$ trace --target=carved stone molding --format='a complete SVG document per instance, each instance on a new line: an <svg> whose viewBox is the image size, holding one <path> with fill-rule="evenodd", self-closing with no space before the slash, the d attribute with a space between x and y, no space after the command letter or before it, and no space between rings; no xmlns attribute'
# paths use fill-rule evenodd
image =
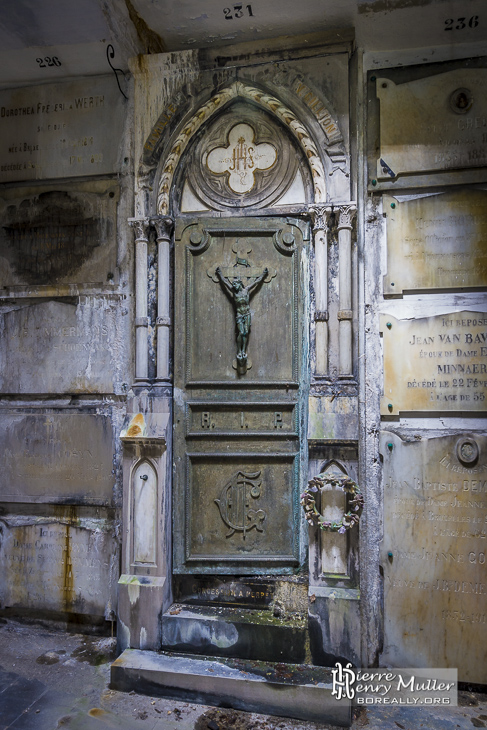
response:
<svg viewBox="0 0 487 730"><path fill-rule="evenodd" d="M325 311L315 311L314 318L315 322L328 322L329 320L329 313L326 309Z"/></svg>
<svg viewBox="0 0 487 730"><path fill-rule="evenodd" d="M166 241L170 242L172 234L174 227L174 221L171 217L167 216L161 216L159 217L155 217L150 219L151 224L153 225L156 231L157 241Z"/></svg>
<svg viewBox="0 0 487 730"><path fill-rule="evenodd" d="M327 230L328 226L328 217L331 211L331 207L328 205L310 205L308 209L311 217L314 232L321 230Z"/></svg>
<svg viewBox="0 0 487 730"><path fill-rule="evenodd" d="M345 228L352 229L353 220L356 214L356 206L354 202L350 204L342 205L338 207L338 231Z"/></svg>
<svg viewBox="0 0 487 730"><path fill-rule="evenodd" d="M339 321L346 320L352 320L353 316L353 314L352 310L348 309L346 310L342 310L338 311L337 317Z"/></svg>
<svg viewBox="0 0 487 730"><path fill-rule="evenodd" d="M148 238L148 234L150 227L150 220L147 218L129 218L128 221L129 225L134 229L135 241L142 241L147 242Z"/></svg>

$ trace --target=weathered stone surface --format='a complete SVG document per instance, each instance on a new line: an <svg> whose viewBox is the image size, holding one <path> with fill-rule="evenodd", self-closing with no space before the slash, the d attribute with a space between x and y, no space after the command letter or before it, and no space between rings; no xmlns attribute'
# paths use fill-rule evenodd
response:
<svg viewBox="0 0 487 730"><path fill-rule="evenodd" d="M305 617L276 618L271 611L260 611L230 607L190 606L175 605L162 616L162 649L192 654L233 657L255 660L289 662L299 663L304 661L306 650L306 634L307 622Z"/></svg>
<svg viewBox="0 0 487 730"><path fill-rule="evenodd" d="M79 503L109 504L112 499L112 490L114 485L113 462L114 445L111 420L109 416L83 413L28 413L19 409L2 412L0 423L0 437L3 447L3 467L0 473L0 489L4 502L62 502L74 498Z"/></svg>
<svg viewBox="0 0 487 730"><path fill-rule="evenodd" d="M64 515L57 518L16 516L0 517L0 561L4 567L0 579L0 605L4 608L30 608L40 610L75 613L109 617L116 604L116 583L118 575L118 547L113 534L113 526L107 519L79 517L75 506L67 506L62 509Z"/></svg>
<svg viewBox="0 0 487 730"><path fill-rule="evenodd" d="M482 190L467 190L423 197L402 202L389 196L384 196L383 205L387 218L387 273L384 279L384 294L398 294L405 290L440 289L452 289L464 287L478 287L487 285L487 250L485 244L485 231L487 227L487 192Z"/></svg>
<svg viewBox="0 0 487 730"><path fill-rule="evenodd" d="M340 701L332 696L332 675L328 669L303 665L288 664L283 673L281 664L241 660L168 656L161 653L127 650L111 665L111 687L120 691L133 690L155 696L181 697L187 700L220 706L224 705L252 712L262 712L321 723L328 722L348 728L351 723L351 701L344 696Z"/></svg>
<svg viewBox="0 0 487 730"><path fill-rule="evenodd" d="M458 434L405 442L390 431L381 434L381 451L384 462L384 537L381 550L381 561L384 573L384 589L385 641L382 661L393 666L442 667L458 668L458 680L485 684L487 680L487 667L483 637L487 618L486 540L487 536L487 436L475 434Z"/></svg>
<svg viewBox="0 0 487 730"><path fill-rule="evenodd" d="M487 147L485 140L487 113L487 69L457 69L449 72L396 85L390 78L378 77L376 81L377 95L380 100L380 152L377 164L377 175L379 179L387 179L390 173L380 163L381 158L396 177L406 173L441 173L456 170L484 167L487 163Z"/></svg>
<svg viewBox="0 0 487 730"><path fill-rule="evenodd" d="M5 90L0 93L0 147L2 162L0 166L0 182L106 174L116 171L124 118L122 97L111 75L83 80Z"/></svg>
<svg viewBox="0 0 487 730"><path fill-rule="evenodd" d="M437 316L411 320L397 320L390 315L381 315L381 328L384 346L384 392L381 402L381 413L385 415L395 415L402 411L484 411L487 397L487 313L463 311Z"/></svg>
<svg viewBox="0 0 487 730"><path fill-rule="evenodd" d="M220 579L216 577L179 576L177 600L189 605L193 604L222 605L238 606L250 608L265 608L269 606L274 596L275 588L273 583L258 582L243 578L236 580L230 580Z"/></svg>
<svg viewBox="0 0 487 730"><path fill-rule="evenodd" d="M87 286L112 284L116 274L116 209L118 194L118 185L112 182L92 185L90 190L86 190L86 185L74 184L56 189L51 186L41 189L25 188L21 190L14 188L4 191L0 199L0 214L3 222L0 231L0 287L9 290L14 286L17 294L21 287L41 287L40 292L47 286L52 287L64 284Z"/></svg>
<svg viewBox="0 0 487 730"><path fill-rule="evenodd" d="M119 370L122 351L122 326L124 321L119 315L119 303L113 298L73 297L68 300L31 301L27 304L6 304L0 319L0 339L9 345L0 349L0 389L5 393L82 393L113 392L120 375Z"/></svg>

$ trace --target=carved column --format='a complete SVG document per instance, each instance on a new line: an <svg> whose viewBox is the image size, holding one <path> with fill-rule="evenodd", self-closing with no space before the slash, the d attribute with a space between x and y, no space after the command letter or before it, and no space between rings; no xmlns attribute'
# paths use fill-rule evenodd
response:
<svg viewBox="0 0 487 730"><path fill-rule="evenodd" d="M157 345L157 380L169 380L169 365L170 319L170 244L174 223L171 217L158 217L150 220L156 229L158 249L158 279L157 302L156 337Z"/></svg>
<svg viewBox="0 0 487 730"><path fill-rule="evenodd" d="M148 314L148 262L147 258L148 236L150 222L148 218L129 219L129 224L134 228L135 238L135 328L136 332L135 353L135 380L144 381L148 379L148 327L149 323Z"/></svg>
<svg viewBox="0 0 487 730"><path fill-rule="evenodd" d="M313 226L315 253L314 285L315 289L315 338L316 360L315 369L316 375L326 375L328 371L328 256L327 233L327 219L329 212L329 208L325 206L315 205L310 207Z"/></svg>
<svg viewBox="0 0 487 730"><path fill-rule="evenodd" d="M352 221L356 211L355 204L339 206L338 233L339 261L339 310L338 314L339 326L339 376L350 376L352 372L352 256L351 238Z"/></svg>

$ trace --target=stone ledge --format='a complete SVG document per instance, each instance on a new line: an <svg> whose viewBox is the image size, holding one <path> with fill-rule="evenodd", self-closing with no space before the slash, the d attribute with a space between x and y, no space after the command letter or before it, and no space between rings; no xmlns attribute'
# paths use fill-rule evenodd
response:
<svg viewBox="0 0 487 730"><path fill-rule="evenodd" d="M140 693L233 708L251 712L256 712L320 723L329 723L349 728L351 722L351 703L348 699L337 700L331 695L332 675L329 669L306 665L280 664L208 657L175 656L157 652L127 649L111 666L111 688L120 691L135 691Z"/></svg>

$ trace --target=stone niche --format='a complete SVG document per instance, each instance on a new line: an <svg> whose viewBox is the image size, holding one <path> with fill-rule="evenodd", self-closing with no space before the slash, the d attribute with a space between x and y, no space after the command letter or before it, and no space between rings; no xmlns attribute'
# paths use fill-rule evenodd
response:
<svg viewBox="0 0 487 730"><path fill-rule="evenodd" d="M0 423L0 440L3 446L3 465L0 475L0 489L3 501L29 503L57 503L75 500L77 504L111 504L114 484L113 461L114 448L111 416L92 413L60 412L50 411L36 414L20 408L2 412Z"/></svg>
<svg viewBox="0 0 487 730"><path fill-rule="evenodd" d="M58 187L46 186L41 189L27 188L12 188L3 191L0 197L0 214L2 222L0 229L0 294L21 293L28 295L56 293L62 285L75 285L79 288L110 287L117 277L116 264L116 208L119 195L117 183L97 181L89 184L81 183Z"/></svg>
<svg viewBox="0 0 487 730"><path fill-rule="evenodd" d="M120 304L116 295L101 297L82 296L59 299L34 299L4 303L0 310L0 338L10 344L0 350L0 390L4 393L32 394L45 393L113 393L119 384L122 355L125 350L123 331L125 319L120 316Z"/></svg>
<svg viewBox="0 0 487 730"><path fill-rule="evenodd" d="M486 684L487 680L484 637L487 624L487 436L483 433L459 433L445 436L404 441L393 432L382 432L380 446L384 467L384 534L381 550L381 561L384 578L384 649L381 660L382 665L400 667L435 667L458 668L458 681Z"/></svg>
<svg viewBox="0 0 487 730"><path fill-rule="evenodd" d="M118 546L113 533L112 521L98 517L80 517L76 506L65 506L58 510L59 517L39 517L11 514L0 518L0 561L3 567L0 579L0 609L34 609L38 611L69 613L102 617L113 621L116 602L116 590L118 574Z"/></svg>
<svg viewBox="0 0 487 730"><path fill-rule="evenodd" d="M444 290L466 288L485 287L487 283L487 248L485 244L485 232L487 228L487 191L479 189L470 189L403 200L386 195L383 199L383 207L387 220L387 274L384 278L384 295L397 295L408 290Z"/></svg>
<svg viewBox="0 0 487 730"><path fill-rule="evenodd" d="M397 415L401 412L485 411L487 399L487 312L461 311L423 318L398 320L390 315L381 314L381 331L383 335L384 367L384 388L381 404L381 415Z"/></svg>
<svg viewBox="0 0 487 730"><path fill-rule="evenodd" d="M63 178L109 174L119 169L119 153L125 115L123 99L111 74L88 79L4 90L0 92L0 182Z"/></svg>

